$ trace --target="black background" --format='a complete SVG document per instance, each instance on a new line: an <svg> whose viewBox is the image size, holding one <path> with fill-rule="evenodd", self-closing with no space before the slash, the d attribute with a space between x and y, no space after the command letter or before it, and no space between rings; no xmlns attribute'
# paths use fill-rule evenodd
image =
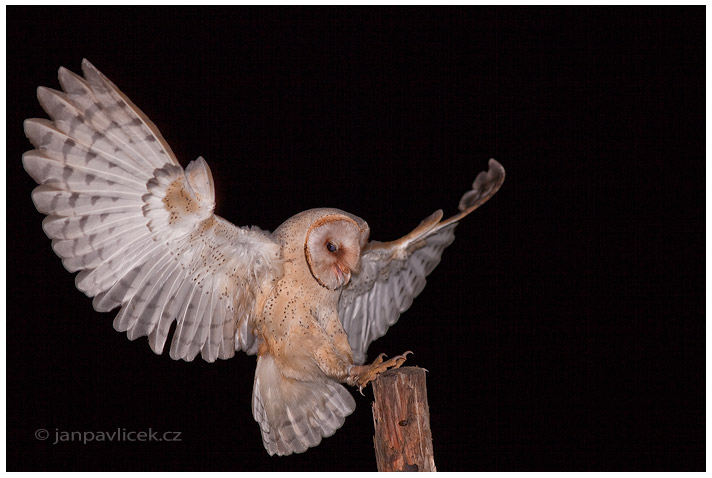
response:
<svg viewBox="0 0 712 478"><path fill-rule="evenodd" d="M216 178L218 213L239 225L253 224L272 230L290 216L309 207L336 206L368 220L374 240L399 238L438 207L453 214L460 196L494 156L509 173L500 193L458 227L457 236L419 298L385 337L372 344L369 353L415 351L408 363L426 367L435 455L438 470L704 470L705 378L704 268L705 8L617 8L181 9L7 8L7 461L9 470L375 470L370 388L337 434L305 453L283 459L266 455L250 407L255 359L243 354L215 364L177 362L152 353L143 338L132 343L112 329L113 314L96 314L52 251L30 199L33 181L21 168L20 154L31 148L22 131L22 119L45 116L34 96L38 84L58 88L56 69L62 65L79 72L82 57L90 59L156 123L183 164L202 154ZM55 431L112 431L181 431L181 443L53 443ZM33 434L42 427L51 433L48 441L38 441Z"/></svg>

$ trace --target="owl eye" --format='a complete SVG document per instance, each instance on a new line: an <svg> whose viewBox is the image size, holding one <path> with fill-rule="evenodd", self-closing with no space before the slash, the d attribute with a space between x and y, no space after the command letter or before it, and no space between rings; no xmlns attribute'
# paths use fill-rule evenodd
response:
<svg viewBox="0 0 712 478"><path fill-rule="evenodd" d="M329 251L333 253L334 252L336 252L337 248L337 246L331 242L327 242L326 246Z"/></svg>

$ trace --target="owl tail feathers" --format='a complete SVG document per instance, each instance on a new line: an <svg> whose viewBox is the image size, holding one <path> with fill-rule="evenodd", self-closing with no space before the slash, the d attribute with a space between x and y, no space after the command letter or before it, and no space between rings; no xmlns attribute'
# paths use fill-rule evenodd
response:
<svg viewBox="0 0 712 478"><path fill-rule="evenodd" d="M265 448L270 455L286 455L303 452L320 443L323 437L329 437L343 425L346 416L350 415L355 409L355 401L349 392L337 382L328 380L313 382L304 382L284 377L274 359L269 355L263 355L258 358L254 384L252 405L254 418L259 423Z"/></svg>

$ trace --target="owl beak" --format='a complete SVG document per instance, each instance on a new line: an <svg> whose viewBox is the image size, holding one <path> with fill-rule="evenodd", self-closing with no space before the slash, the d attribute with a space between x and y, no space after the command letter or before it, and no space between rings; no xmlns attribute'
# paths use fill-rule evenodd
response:
<svg viewBox="0 0 712 478"><path fill-rule="evenodd" d="M351 272L347 266L343 266L340 264L336 264L334 267L334 271L336 278L338 286L341 287L345 286L350 280Z"/></svg>

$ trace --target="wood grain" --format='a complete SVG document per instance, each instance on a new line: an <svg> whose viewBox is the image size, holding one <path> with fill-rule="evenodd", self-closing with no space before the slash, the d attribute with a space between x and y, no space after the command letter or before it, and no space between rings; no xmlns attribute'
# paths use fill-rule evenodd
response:
<svg viewBox="0 0 712 478"><path fill-rule="evenodd" d="M374 442L378 471L436 471L434 458L428 406L425 369L414 367L404 367L382 373L372 384L374 396L373 413L375 433Z"/></svg>

